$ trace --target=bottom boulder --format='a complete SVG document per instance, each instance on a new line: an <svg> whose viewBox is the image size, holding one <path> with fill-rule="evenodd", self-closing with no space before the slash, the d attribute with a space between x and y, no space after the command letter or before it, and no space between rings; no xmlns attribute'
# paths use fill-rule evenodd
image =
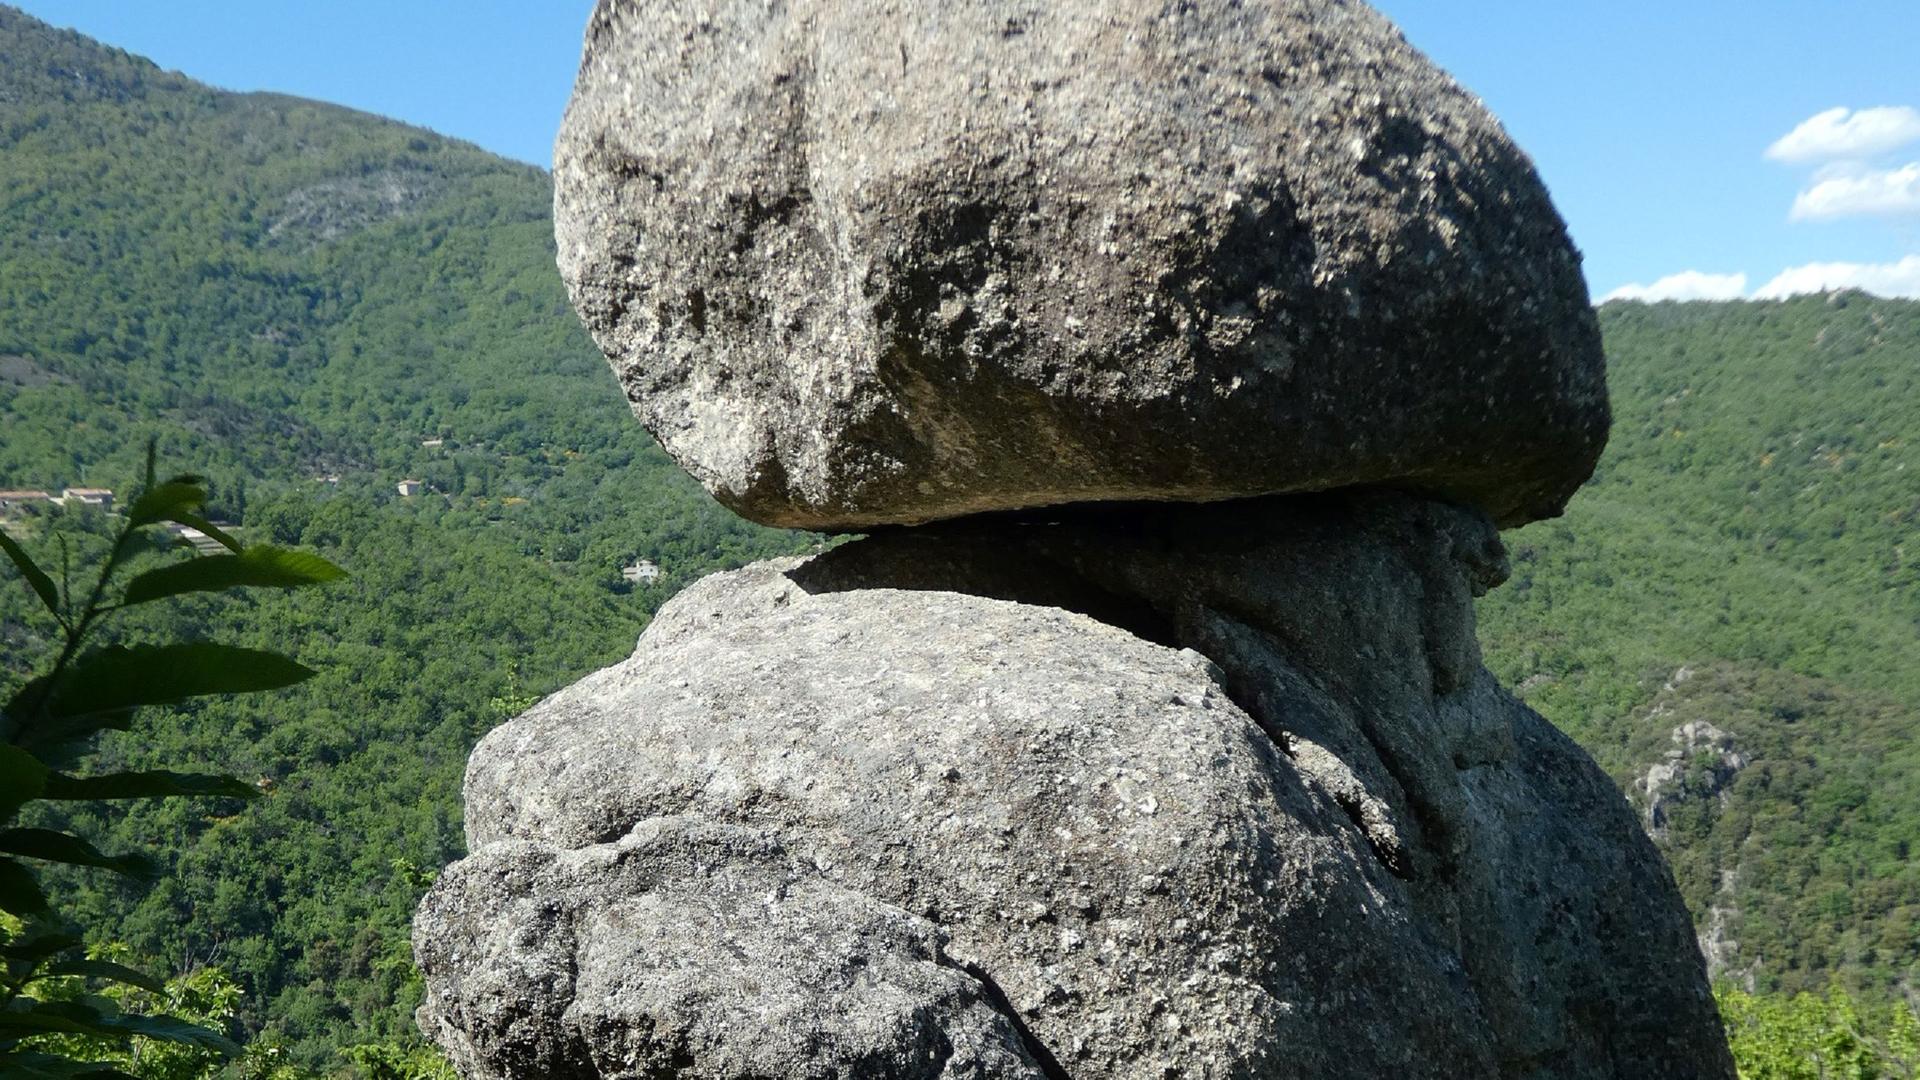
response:
<svg viewBox="0 0 1920 1080"><path fill-rule="evenodd" d="M741 1077L1042 1077L996 990L963 970L944 950L944 935L926 920L834 885L790 856L766 833L681 819L645 821L618 842L568 852L531 844L501 843L456 868L448 895L481 901L481 908L437 906L432 949L435 963L468 975L459 999L440 998L433 1034L459 1054L465 1074L534 1077L703 1075Z"/></svg>
<svg viewBox="0 0 1920 1080"><path fill-rule="evenodd" d="M1334 506L1328 536L1355 527L1349 581L1325 534L1302 538L1317 562L1294 569L1313 589L1352 590L1350 609L1388 622L1360 672L1320 671L1271 624L1257 650L1214 648L1226 668L1182 643L1223 640L1200 598L1114 603L1114 567L1183 561L1162 542L1114 554L1090 580L1071 568L1086 558L1022 561L1020 551L1079 549L1067 532L1036 527L981 546L977 534L905 561L882 540L836 549L830 574L798 562L765 563L703 580L662 609L632 657L555 695L485 739L470 761L466 790L470 857L443 874L415 919L415 951L429 988L421 1023L468 1077L1732 1077L1690 924L1665 869L1612 785L1575 746L1495 686L1471 654L1469 576L1485 574L1487 544L1436 543L1419 533L1452 509L1359 514ZM999 579L985 589L928 566L969 564L985 549ZM1312 514L1292 508L1273 543L1285 544ZM1131 612L1131 629L1067 609ZM1421 741L1396 730L1429 732L1432 761L1413 762Z"/></svg>

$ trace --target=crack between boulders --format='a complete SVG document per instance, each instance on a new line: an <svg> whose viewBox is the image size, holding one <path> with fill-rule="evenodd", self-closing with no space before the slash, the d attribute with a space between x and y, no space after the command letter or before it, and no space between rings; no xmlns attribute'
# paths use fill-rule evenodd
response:
<svg viewBox="0 0 1920 1080"><path fill-rule="evenodd" d="M1071 1080L1071 1076L1059 1062L1057 1058L1030 1028L1004 991L986 970L977 964L957 959L942 952L939 956L939 962L972 978L980 985L989 1005L1009 1022L1029 1055L1049 1080Z"/></svg>
<svg viewBox="0 0 1920 1080"><path fill-rule="evenodd" d="M1389 747L1363 719L1363 708L1344 687L1322 687L1321 692L1344 699L1340 702L1356 720L1352 728L1371 750L1388 776L1401 790L1407 809L1421 829L1421 844L1445 867L1452 861L1423 841L1432 836L1437 838L1448 834L1443 825L1417 795L1404 766L1395 759ZM1181 645L1200 653L1225 676L1216 682L1224 695L1250 717L1279 754L1291 761L1297 759L1289 744L1291 734L1277 717L1268 715L1257 693L1243 692L1240 676L1205 647L1205 635L1187 630L1196 619L1183 620ZM1384 849L1367 825L1362 806L1357 799L1343 798L1336 792L1327 792L1355 827L1372 855L1389 874L1411 884L1416 880L1411 850L1399 853ZM1297 651L1284 635L1246 620L1236 614L1208 605L1195 605L1218 621L1230 623L1273 644L1277 653L1298 669L1310 669L1298 660ZM1349 763L1357 780L1360 771Z"/></svg>

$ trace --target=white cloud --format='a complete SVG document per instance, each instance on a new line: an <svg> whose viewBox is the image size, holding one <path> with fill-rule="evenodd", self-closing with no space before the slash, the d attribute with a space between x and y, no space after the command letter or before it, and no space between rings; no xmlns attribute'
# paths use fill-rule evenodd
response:
<svg viewBox="0 0 1920 1080"><path fill-rule="evenodd" d="M1865 215L1884 216L1920 215L1920 161L1895 169L1833 170L1796 197L1790 216L1793 221L1816 220Z"/></svg>
<svg viewBox="0 0 1920 1080"><path fill-rule="evenodd" d="M1855 288L1882 296L1920 299L1920 255L1910 255L1894 263L1874 264L1846 263L1815 263L1787 269L1754 292L1755 299L1779 299L1798 294L1827 292Z"/></svg>
<svg viewBox="0 0 1920 1080"><path fill-rule="evenodd" d="M1711 300L1776 300L1798 295L1857 289L1884 297L1920 299L1920 255L1909 255L1896 262L1879 264L1839 262L1812 263L1786 269L1749 294L1747 288L1748 275L1741 273L1721 275L1687 271L1664 277L1650 285L1628 284L1601 297L1600 303L1621 300L1649 302Z"/></svg>
<svg viewBox="0 0 1920 1080"><path fill-rule="evenodd" d="M1630 284L1616 289L1601 298L1601 303L1617 300L1632 300L1646 302L1739 299L1745 294L1748 277L1743 273L1721 275L1689 270L1661 278L1650 285Z"/></svg>
<svg viewBox="0 0 1920 1080"><path fill-rule="evenodd" d="M1854 111L1841 107L1822 112L1805 121L1767 148L1765 156L1772 160L1795 163L1846 158L1861 158L1892 150L1920 140L1920 110L1905 106L1868 108Z"/></svg>

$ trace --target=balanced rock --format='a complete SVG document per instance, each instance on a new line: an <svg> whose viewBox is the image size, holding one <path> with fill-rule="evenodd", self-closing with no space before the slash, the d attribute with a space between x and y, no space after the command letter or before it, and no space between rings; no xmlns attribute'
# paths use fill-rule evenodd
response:
<svg viewBox="0 0 1920 1080"><path fill-rule="evenodd" d="M555 154L558 263L584 320L613 364L639 419L726 506L763 523L842 531L1035 506L1117 500L1204 501L1374 483L1418 489L1478 506L1503 526L1557 514L1601 453L1608 419L1599 337L1575 251L1533 167L1486 110L1359 0L1056 0L600 1Z"/></svg>
<svg viewBox="0 0 1920 1080"><path fill-rule="evenodd" d="M1235 506L911 530L703 580L663 608L630 659L558 693L486 738L470 760L466 789L469 857L442 876L416 919L416 952L429 989L421 1020L469 1076L1280 1078L1727 1078L1733 1076L1690 923L1667 871L1616 789L1572 743L1496 686L1473 646L1471 599L1505 572L1493 526L1481 513L1401 495L1353 494Z"/></svg>

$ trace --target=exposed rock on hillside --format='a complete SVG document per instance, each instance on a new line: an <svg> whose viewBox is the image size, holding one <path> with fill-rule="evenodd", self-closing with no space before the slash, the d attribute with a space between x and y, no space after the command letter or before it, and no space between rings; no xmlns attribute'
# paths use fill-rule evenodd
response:
<svg viewBox="0 0 1920 1080"><path fill-rule="evenodd" d="M1609 781L1569 742L1492 684L1473 648L1470 597L1502 571L1499 543L1479 514L1399 496L1353 496L1236 508L1181 510L1045 524L994 523L887 535L799 564L765 564L701 582L663 609L630 661L586 679L488 737L469 764L468 834L476 852L429 895L417 925L429 1024L471 1075L892 1076L1031 1076L1729 1076L1691 927L1659 858ZM747 1067L767 1045L790 1047L779 1071ZM971 1064L1004 1053L1004 1072Z"/></svg>
<svg viewBox="0 0 1920 1080"><path fill-rule="evenodd" d="M641 420L723 503L760 522L835 531L1066 502L1132 499L1202 501L1383 482L1410 485L1480 506L1504 525L1556 514L1599 456L1608 426L1601 351L1577 256L1532 166L1488 113L1365 4L1312 0L1167 5L1159 0L832 2L599 4L555 157L558 258L581 313L615 367Z"/></svg>
<svg viewBox="0 0 1920 1080"><path fill-rule="evenodd" d="M281 243L324 243L389 219L404 216L446 186L445 181L422 169L391 168L360 175L330 179L289 192L265 229L270 240Z"/></svg>
<svg viewBox="0 0 1920 1080"><path fill-rule="evenodd" d="M1749 757L1739 750L1732 735L1704 720L1694 720L1676 726L1671 733L1671 747L1659 762L1650 765L1634 785L1644 797L1647 830L1657 838L1664 834L1669 810L1676 804L1693 799L1721 797L1727 786L1750 762Z"/></svg>

